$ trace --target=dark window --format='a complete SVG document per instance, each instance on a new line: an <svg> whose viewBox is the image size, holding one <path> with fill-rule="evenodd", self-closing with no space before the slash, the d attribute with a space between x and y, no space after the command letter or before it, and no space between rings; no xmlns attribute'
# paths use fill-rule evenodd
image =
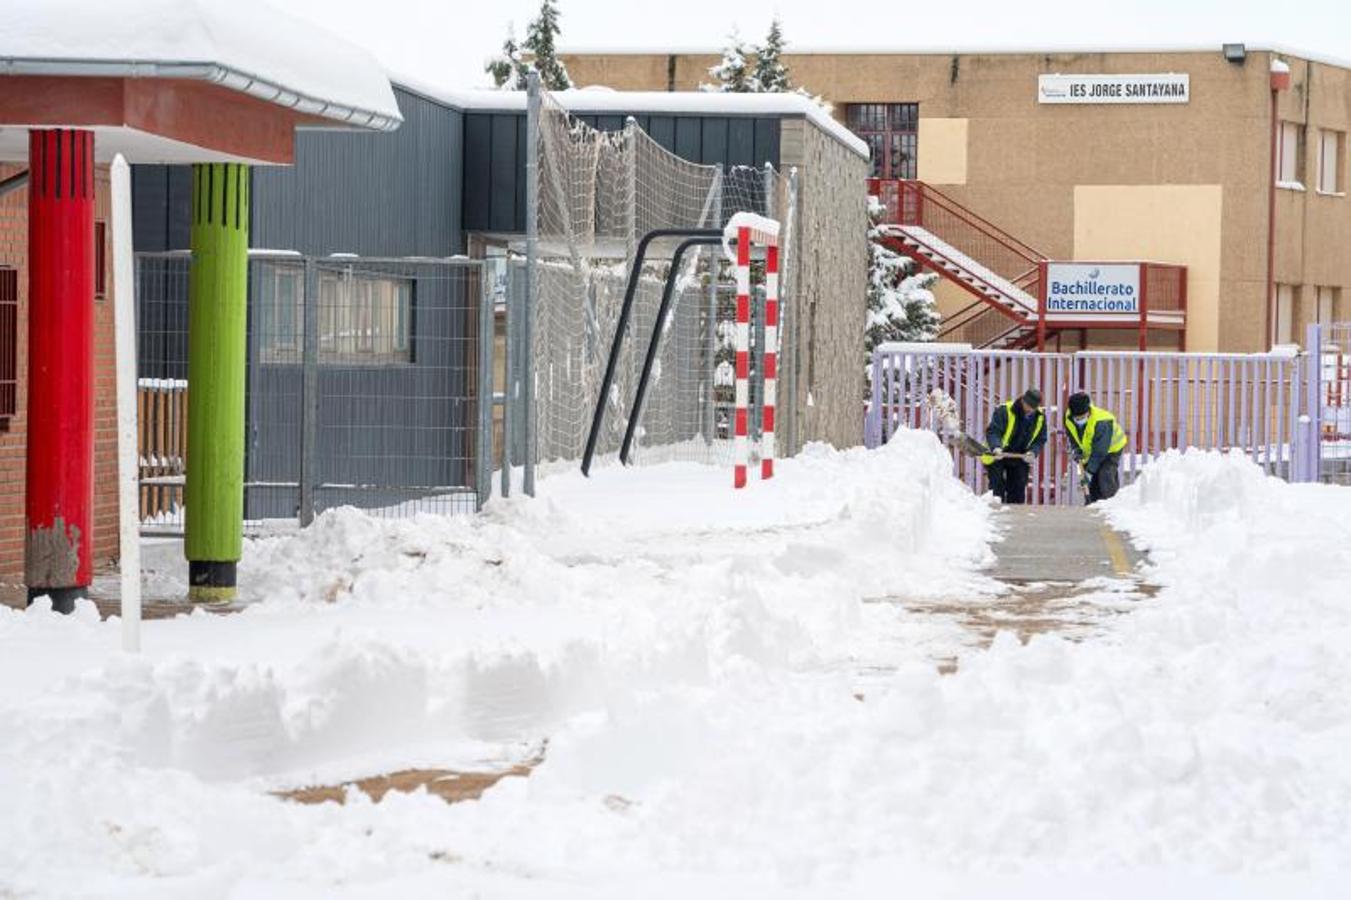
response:
<svg viewBox="0 0 1351 900"><path fill-rule="evenodd" d="M870 146L872 158L872 178L913 179L917 177L917 141L918 103L911 103L871 104L850 104L847 108L847 125Z"/></svg>
<svg viewBox="0 0 1351 900"><path fill-rule="evenodd" d="M321 363L346 364L392 364L412 362L411 345L413 285L410 279L344 272L322 272L318 280L319 359ZM303 361L304 269L293 265L270 266L259 279L257 318L263 362L297 364Z"/></svg>
<svg viewBox="0 0 1351 900"><path fill-rule="evenodd" d="M95 299L106 299L106 261L106 222L96 221L94 227L94 257Z"/></svg>
<svg viewBox="0 0 1351 900"><path fill-rule="evenodd" d="M0 431L8 428L8 419L17 413L18 287L18 270L0 266Z"/></svg>

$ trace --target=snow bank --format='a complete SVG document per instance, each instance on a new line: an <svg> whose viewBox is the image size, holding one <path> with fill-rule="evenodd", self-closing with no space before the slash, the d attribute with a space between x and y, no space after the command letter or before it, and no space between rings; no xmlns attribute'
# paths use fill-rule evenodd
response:
<svg viewBox="0 0 1351 900"><path fill-rule="evenodd" d="M252 608L227 618L201 614L145 624L143 656L119 655L117 622L100 622L89 604L70 617L0 610L0 794L7 802L0 828L0 888L67 894L141 893L154 882L179 895L364 883L437 868L429 854L444 850L448 809L438 800L410 797L340 809L297 809L264 796L266 789L338 780L417 766L480 766L533 756L543 740L669 691L717 701L744 678L800 680L828 670L833 691L854 705L848 674L849 656L867 625L862 598L885 594L920 596L967 590L988 552L988 508L949 476L949 458L930 434L904 433L877 453L814 448L781 464L779 477L734 493L727 469L678 464L545 479L538 501L495 502L481 517L381 521L349 509L327 513L305 532L250 542L240 575ZM648 769L646 744L633 747L636 773Z"/></svg>
<svg viewBox="0 0 1351 900"><path fill-rule="evenodd" d="M0 794L0 886L16 893L283 896L488 894L494 896L876 896L903 884L922 897L1338 896L1351 855L1351 776L1342 760L1350 735L1351 609L1344 586L1351 559L1351 490L1271 481L1240 457L1168 454L1105 508L1151 552L1160 593L1115 620L1108 636L1077 642L1039 634L1023 646L1007 632L946 677L909 642L891 643L890 672L872 676L859 699L858 652L918 628L905 598L979 591L990 526L988 508L951 478L949 458L931 435L903 432L876 452L814 449L782 465L781 477L734 494L726 470L677 465L544 479L540 500L496 503L480 518L380 522L347 510L325 515L309 532L252 543L243 571L259 603L243 615L147 623L143 658L116 656L116 624L37 613L0 614ZM476 802L448 806L423 794L305 809L264 797L264 787L492 756L519 760L548 739L544 761L529 779L506 779Z"/></svg>

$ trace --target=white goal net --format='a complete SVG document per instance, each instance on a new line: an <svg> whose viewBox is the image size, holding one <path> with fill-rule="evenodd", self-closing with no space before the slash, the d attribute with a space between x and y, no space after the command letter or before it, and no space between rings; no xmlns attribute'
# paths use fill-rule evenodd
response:
<svg viewBox="0 0 1351 900"><path fill-rule="evenodd" d="M732 213L743 210L771 214L786 201L787 180L771 170L701 165L676 157L629 120L621 131L603 132L571 116L544 92L539 121L538 199L537 206L538 249L533 346L537 458L542 462L578 460L582 457L638 245L643 235L659 229L719 229ZM639 419L631 461L648 462L682 459L711 462L730 462L731 354L734 288L719 245L689 248L681 263ZM683 238L656 239L648 246L596 448L597 463L616 458L628 422L673 254Z"/></svg>

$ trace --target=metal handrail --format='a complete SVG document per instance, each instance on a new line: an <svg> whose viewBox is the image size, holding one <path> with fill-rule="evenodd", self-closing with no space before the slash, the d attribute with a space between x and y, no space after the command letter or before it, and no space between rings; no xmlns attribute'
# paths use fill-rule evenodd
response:
<svg viewBox="0 0 1351 900"><path fill-rule="evenodd" d="M900 180L898 189L902 194L908 191L918 194L922 201L936 199L943 208L976 227L1031 263L1035 264L1049 258L1047 256L925 182L914 180ZM923 226L923 202L915 204L920 213L920 221L911 224ZM905 203L901 203L898 212L905 209Z"/></svg>

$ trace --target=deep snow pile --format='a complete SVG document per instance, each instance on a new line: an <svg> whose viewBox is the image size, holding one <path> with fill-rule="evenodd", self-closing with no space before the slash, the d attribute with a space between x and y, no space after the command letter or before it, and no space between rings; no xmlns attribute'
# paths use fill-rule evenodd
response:
<svg viewBox="0 0 1351 900"><path fill-rule="evenodd" d="M929 434L905 434L881 453L814 449L780 466L780 478L733 493L728 469L676 464L634 471L609 469L589 481L565 474L543 481L541 500L497 503L482 517L384 522L349 510L328 514L303 534L251 542L241 572L254 607L234 617L193 616L145 624L143 657L117 654L118 624L100 621L88 605L71 617L0 611L0 798L0 895L4 890L104 894L117 890L219 893L260 876L299 886L387 879L428 868L455 882L478 870L435 863L424 842L439 846L451 811L429 798L398 798L377 808L301 809L268 798L264 790L424 766L468 766L535 755L545 740L649 694L720 698L742 677L808 679L817 672L843 673L867 626L862 598L883 595L925 596L980 589L975 569L988 555L988 509L948 476L949 457ZM646 745L630 752L640 771L661 762ZM856 705L844 675L830 675L838 695ZM416 823L421 815L442 823L430 832ZM403 803L419 811L396 816Z"/></svg>
<svg viewBox="0 0 1351 900"><path fill-rule="evenodd" d="M1080 643L1040 634L1023 647L1007 633L944 677L922 653L894 647L895 674L872 679L862 702L848 660L897 612L861 598L977 592L989 525L987 508L949 477L949 460L931 436L902 432L881 452L815 453L784 465L782 478L733 496L724 471L681 466L548 480L542 502L502 504L478 520L382 523L349 513L326 517L308 534L251 547L247 573L268 602L227 620L201 616L148 626L145 658L117 658L115 625L9 612L0 617L0 797L0 886L55 893L274 896L439 896L478 889L492 896L891 895L904 885L916 896L1339 896L1338 870L1351 865L1351 772L1341 761L1351 733L1346 691L1351 614L1343 583L1351 561L1351 490L1275 483L1244 460L1203 453L1166 457L1110 506L1110 514L1155 553L1160 594L1117 620L1109 636ZM449 806L424 794L306 809L264 797L263 787L497 754L528 756L548 737L546 758L529 779L506 779L477 802Z"/></svg>

